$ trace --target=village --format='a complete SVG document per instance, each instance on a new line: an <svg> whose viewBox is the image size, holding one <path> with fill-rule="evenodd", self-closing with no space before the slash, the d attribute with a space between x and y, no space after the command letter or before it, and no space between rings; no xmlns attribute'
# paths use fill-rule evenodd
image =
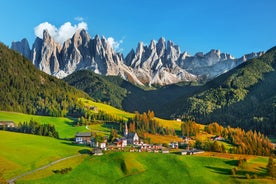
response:
<svg viewBox="0 0 276 184"><path fill-rule="evenodd" d="M75 143L90 146L94 155L103 155L107 151L119 151L138 152L161 153L165 154L172 153L177 153L183 155L191 155L196 154L203 153L203 151L192 148L192 149L189 148L189 144L190 138L186 137L183 138L183 142L171 142L167 145L161 144L153 144L145 143L141 140L136 132L129 132L128 129L126 122L125 125L123 136L119 138L119 136L112 141L108 140L108 137L104 137L103 139L99 140L93 136L92 132L82 132L76 133L75 138ZM185 147L182 145L186 145L185 149L179 149Z"/></svg>

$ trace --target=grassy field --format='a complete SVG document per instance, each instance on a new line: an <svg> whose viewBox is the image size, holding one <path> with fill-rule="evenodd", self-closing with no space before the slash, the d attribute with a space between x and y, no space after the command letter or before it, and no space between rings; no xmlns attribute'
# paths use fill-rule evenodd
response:
<svg viewBox="0 0 276 184"><path fill-rule="evenodd" d="M164 143L168 143L176 141L180 142L184 141L182 139L176 136L165 135L163 136L159 135L151 134L146 133L145 136L149 138L150 138L151 143L156 143L160 144Z"/></svg>
<svg viewBox="0 0 276 184"><path fill-rule="evenodd" d="M273 183L273 180L259 179L246 179L244 175L246 171L237 176L233 177L231 174L231 169L236 165L236 160L221 158L201 156L183 156L172 154L137 153L128 153L119 152L115 153L111 153L103 156L87 156L82 163L74 167L72 171L66 174L52 174L51 176L39 179L38 175L23 178L17 182L26 184L31 183L79 183L79 184L86 183L165 183L226 183ZM259 163L260 161L258 157L252 160L252 163ZM257 170L253 172L257 174L263 174Z"/></svg>
<svg viewBox="0 0 276 184"><path fill-rule="evenodd" d="M42 116L32 115L20 113L12 112L0 111L0 121L14 121L15 123L24 122L28 122L32 119L42 124L51 124L55 125L56 128L59 133L59 136L62 138L70 138L75 136L76 132L85 132L89 131L84 127L86 126L73 126L74 124L74 120L72 119L67 118L63 117L58 117Z"/></svg>
<svg viewBox="0 0 276 184"><path fill-rule="evenodd" d="M52 138L48 137L38 136L27 134L19 133L4 131L0 131L0 143L1 147L0 156L0 168L4 170L4 178L10 178L23 173L37 168L45 165L51 162L67 156L78 154L82 150L88 148L84 147L71 145L71 143L67 141L59 140Z"/></svg>
<svg viewBox="0 0 276 184"><path fill-rule="evenodd" d="M128 118L133 118L135 114L133 113L126 112L122 110L118 109L106 104L100 103L85 99L80 98L81 101L87 106L93 107L97 107L98 110L101 110L107 113L116 115L117 116L124 119L124 120L128 120ZM179 122L175 120L167 120L159 118L156 117L156 119L160 124L161 126L166 127L180 131L181 127L181 122Z"/></svg>
<svg viewBox="0 0 276 184"><path fill-rule="evenodd" d="M128 120L128 118L131 118L135 115L132 113L126 112L124 111L111 106L103 103L100 103L85 99L81 98L79 99L87 106L93 107L97 107L97 109L103 111L107 113L112 114L124 119L124 120Z"/></svg>

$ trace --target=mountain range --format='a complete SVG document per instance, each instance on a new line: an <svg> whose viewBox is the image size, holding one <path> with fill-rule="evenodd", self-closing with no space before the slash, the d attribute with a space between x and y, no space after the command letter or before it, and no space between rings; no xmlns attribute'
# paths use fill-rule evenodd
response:
<svg viewBox="0 0 276 184"><path fill-rule="evenodd" d="M86 70L82 70L75 72L64 79L69 84L88 93L91 97L102 101L131 112L135 111L144 112L148 110L153 110L158 117L167 118L179 118L183 120L193 120L205 124L212 122L217 122L225 126L240 127L247 130L255 130L260 131L268 135L275 135L276 127L276 48L272 48L260 57L248 61L204 84L200 84L195 82L181 83L164 86L153 90L144 90L118 77L105 76L97 75L91 71Z"/></svg>
<svg viewBox="0 0 276 184"><path fill-rule="evenodd" d="M237 59L229 54L222 53L218 50L212 50L205 54L201 52L197 53L193 56L185 52L181 52L179 47L171 41L166 42L164 38L161 38L157 41L152 40L148 46L143 44L142 42L138 43L136 50L132 49L125 58L121 53L116 53L105 37L101 37L97 35L93 38L84 30L79 30L69 39L62 45L55 41L48 32L47 30L44 30L42 39L37 37L31 49L28 42L25 38L20 41L12 43L11 48L18 51L32 61L35 66L46 73L57 77L58 78L63 78L76 71L83 69L87 69L99 74L106 76L119 76L123 79L141 86L150 86L155 85L160 86L182 82L210 80L228 71L246 61L253 58L261 56L263 52L247 54Z"/></svg>
<svg viewBox="0 0 276 184"><path fill-rule="evenodd" d="M144 90L124 80L117 76L107 76L96 75L93 71L81 70L73 73L64 79L68 83L86 92L93 98L115 104L119 107L132 112L135 110L142 112L149 110L154 110L155 114L160 117L171 118L180 118L184 120L194 120L201 123L208 123L216 121L225 126L229 125L243 128L247 130L251 129L259 131L268 135L275 135L276 129L276 110L275 106L276 102L276 48L272 48L260 57L246 61L233 69L205 83L200 85L196 82L189 82L163 86L154 90ZM20 54L14 52L1 45L0 50L1 96L1 110L10 110L35 114L60 115L70 115L70 112L78 112L80 109L75 104L76 98L87 96L81 92L69 87L66 83L37 70L33 64ZM24 53L30 53L35 52L30 50Z"/></svg>

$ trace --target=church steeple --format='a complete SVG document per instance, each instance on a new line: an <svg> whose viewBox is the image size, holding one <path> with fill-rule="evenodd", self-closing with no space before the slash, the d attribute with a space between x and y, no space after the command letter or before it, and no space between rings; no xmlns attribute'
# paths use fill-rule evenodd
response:
<svg viewBox="0 0 276 184"><path fill-rule="evenodd" d="M124 136L127 137L128 133L128 129L126 121L125 124Z"/></svg>

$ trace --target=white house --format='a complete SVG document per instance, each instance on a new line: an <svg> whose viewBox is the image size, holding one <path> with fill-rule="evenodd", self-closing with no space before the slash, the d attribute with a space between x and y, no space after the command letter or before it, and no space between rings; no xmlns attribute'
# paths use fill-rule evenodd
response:
<svg viewBox="0 0 276 184"><path fill-rule="evenodd" d="M104 142L100 143L99 144L99 148L104 149L106 148L106 143Z"/></svg>
<svg viewBox="0 0 276 184"><path fill-rule="evenodd" d="M116 138L113 143L116 144L117 147L126 147L127 145L127 139L123 137L124 138Z"/></svg>
<svg viewBox="0 0 276 184"><path fill-rule="evenodd" d="M75 142L79 144L90 144L91 140L91 132L79 132L81 133L77 133L75 136Z"/></svg>

